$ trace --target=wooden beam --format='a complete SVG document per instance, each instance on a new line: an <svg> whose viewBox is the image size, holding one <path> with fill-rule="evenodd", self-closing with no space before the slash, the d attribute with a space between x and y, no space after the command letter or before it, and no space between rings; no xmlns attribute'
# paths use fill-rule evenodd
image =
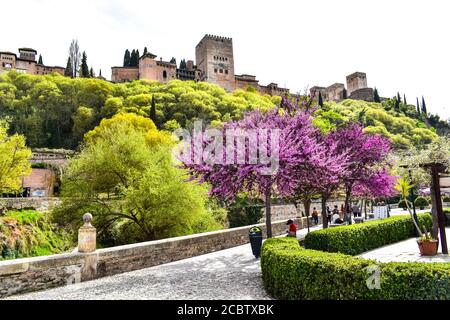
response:
<svg viewBox="0 0 450 320"><path fill-rule="evenodd" d="M438 217L438 221L440 232L441 246L443 254L448 254L447 242L445 228L445 218L442 205L440 188L439 179L439 171L438 165L431 165L431 170L433 187L435 194L437 215Z"/></svg>

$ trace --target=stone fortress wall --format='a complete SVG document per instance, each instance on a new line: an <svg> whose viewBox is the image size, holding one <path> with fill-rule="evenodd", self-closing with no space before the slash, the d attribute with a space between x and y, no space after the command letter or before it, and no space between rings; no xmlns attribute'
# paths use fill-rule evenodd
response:
<svg viewBox="0 0 450 320"><path fill-rule="evenodd" d="M374 102L374 90L368 87L367 82L367 77L366 73L360 72L356 72L347 76L346 79L347 89L343 83L335 83L327 87L319 86L315 86L310 89L310 95L317 99L319 97L319 93L321 94L323 99L325 100L338 102L348 98L355 100L362 100L370 102Z"/></svg>
<svg viewBox="0 0 450 320"><path fill-rule="evenodd" d="M15 53L4 51L0 52L0 74L7 72L13 69L17 70L18 72L37 75L42 75L49 74L53 72L56 72L62 75L64 75L65 68L57 66L49 66L37 63L36 59L37 51L33 49L29 48L19 48L19 57Z"/></svg>

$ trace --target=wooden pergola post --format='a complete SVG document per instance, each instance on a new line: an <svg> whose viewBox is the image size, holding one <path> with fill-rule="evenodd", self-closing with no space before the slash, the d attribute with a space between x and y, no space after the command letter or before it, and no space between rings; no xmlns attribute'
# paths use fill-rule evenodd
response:
<svg viewBox="0 0 450 320"><path fill-rule="evenodd" d="M436 208L440 233L441 244L442 254L448 254L447 242L445 228L445 218L442 205L441 196L439 177L440 168L440 164L429 164L430 169L431 167L432 181L433 187L435 195L436 203Z"/></svg>

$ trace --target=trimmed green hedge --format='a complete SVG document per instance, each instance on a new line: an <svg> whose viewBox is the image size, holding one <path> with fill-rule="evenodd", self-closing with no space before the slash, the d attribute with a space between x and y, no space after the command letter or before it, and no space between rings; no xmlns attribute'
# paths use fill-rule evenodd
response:
<svg viewBox="0 0 450 320"><path fill-rule="evenodd" d="M389 218L345 226L323 229L309 233L305 238L304 244L305 248L329 252L338 252L350 255L356 255L386 245L401 241L415 236L415 232L413 222L409 216L396 216ZM423 214L418 214L419 226L424 226L429 230L431 229L432 219L430 214L427 213Z"/></svg>
<svg viewBox="0 0 450 320"><path fill-rule="evenodd" d="M351 300L358 299L450 299L450 264L446 263L378 263L374 261L337 253L331 253L305 249L300 247L296 239L288 238L274 238L266 240L262 248L261 265L264 285L266 290L276 299L347 299ZM368 268L376 264L380 269L380 289L369 290L366 283L367 279L374 272L369 272Z"/></svg>

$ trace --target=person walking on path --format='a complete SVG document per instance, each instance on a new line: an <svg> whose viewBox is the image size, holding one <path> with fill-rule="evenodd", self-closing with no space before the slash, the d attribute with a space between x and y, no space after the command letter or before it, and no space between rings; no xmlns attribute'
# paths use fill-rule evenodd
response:
<svg viewBox="0 0 450 320"><path fill-rule="evenodd" d="M356 202L355 202L353 206L352 207L352 212L354 216L354 218L362 216L361 215L359 208L359 207Z"/></svg>
<svg viewBox="0 0 450 320"><path fill-rule="evenodd" d="M315 225L319 224L318 223L318 216L319 214L315 207L313 208L312 217Z"/></svg>

